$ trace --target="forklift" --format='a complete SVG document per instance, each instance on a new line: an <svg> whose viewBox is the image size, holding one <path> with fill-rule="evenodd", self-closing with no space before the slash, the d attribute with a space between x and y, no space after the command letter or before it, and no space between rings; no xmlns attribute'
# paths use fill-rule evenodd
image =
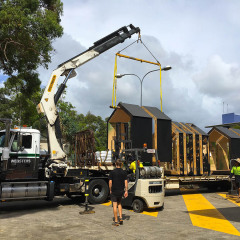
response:
<svg viewBox="0 0 240 240"><path fill-rule="evenodd" d="M164 181L164 168L156 166L148 166L140 167L140 161L145 154L154 154L156 159L158 159L158 155L156 149L147 149L147 145L145 143L143 148L123 149L120 154L120 158L124 164L124 167L128 174L128 197L122 200L122 207L129 207L133 208L133 211L138 213L142 212L144 208L154 209L158 209L163 210L164 206L164 198L165 194ZM135 161L136 169L134 174L129 168L131 161Z"/></svg>

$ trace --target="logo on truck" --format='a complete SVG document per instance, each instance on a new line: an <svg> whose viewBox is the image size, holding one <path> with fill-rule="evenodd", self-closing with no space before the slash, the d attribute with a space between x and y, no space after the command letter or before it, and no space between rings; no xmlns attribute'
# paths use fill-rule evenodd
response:
<svg viewBox="0 0 240 240"><path fill-rule="evenodd" d="M53 75L53 76L48 89L48 92L51 92L53 85L56 79L56 75Z"/></svg>

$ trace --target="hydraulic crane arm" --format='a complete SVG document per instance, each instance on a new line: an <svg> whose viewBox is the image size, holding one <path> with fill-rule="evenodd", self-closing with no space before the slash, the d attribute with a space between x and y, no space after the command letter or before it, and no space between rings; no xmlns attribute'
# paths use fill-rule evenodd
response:
<svg viewBox="0 0 240 240"><path fill-rule="evenodd" d="M76 74L74 70L89 61L98 56L102 53L131 37L134 33L140 33L140 29L130 24L129 26L125 26L101 39L94 43L94 45L84 52L74 57L59 65L58 68L53 71L48 84L45 90L41 100L37 107L39 113L44 113L46 117L48 124L48 130L51 160L56 160L65 161L66 155L62 149L58 141L59 137L56 136L56 132L59 124L59 120L58 113L56 107L57 102L61 95L66 85L68 79L75 76ZM60 76L66 76L66 78L59 88L55 95L55 90Z"/></svg>

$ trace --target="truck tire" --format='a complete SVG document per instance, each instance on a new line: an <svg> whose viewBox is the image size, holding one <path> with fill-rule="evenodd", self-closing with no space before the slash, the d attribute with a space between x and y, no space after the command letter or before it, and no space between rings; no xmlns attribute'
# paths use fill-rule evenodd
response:
<svg viewBox="0 0 240 240"><path fill-rule="evenodd" d="M132 207L133 205L133 211L139 213L143 211L143 207L144 207L143 201L139 199L135 199L133 202Z"/></svg>
<svg viewBox="0 0 240 240"><path fill-rule="evenodd" d="M100 179L96 179L91 181L90 180L89 187L89 196L88 201L92 204L99 204L105 202L109 194L109 189L107 184L104 180Z"/></svg>

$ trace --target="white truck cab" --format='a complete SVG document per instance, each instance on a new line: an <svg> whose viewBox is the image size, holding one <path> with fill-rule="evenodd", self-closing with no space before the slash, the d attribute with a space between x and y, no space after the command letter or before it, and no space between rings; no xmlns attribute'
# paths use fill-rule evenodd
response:
<svg viewBox="0 0 240 240"><path fill-rule="evenodd" d="M38 130L25 127L15 127L14 129L10 129L9 154L9 159L6 166L8 170L4 176L4 180L30 179L38 179L38 173L39 167L38 167L40 155L40 133ZM4 147L4 143L6 135L6 131L0 131L0 156L2 156Z"/></svg>

